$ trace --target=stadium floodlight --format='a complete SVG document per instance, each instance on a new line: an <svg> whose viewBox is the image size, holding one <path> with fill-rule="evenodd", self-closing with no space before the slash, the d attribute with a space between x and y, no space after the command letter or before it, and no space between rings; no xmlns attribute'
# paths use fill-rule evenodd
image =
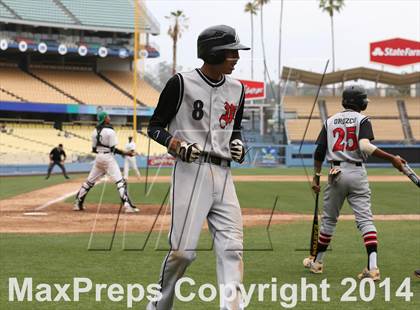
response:
<svg viewBox="0 0 420 310"><path fill-rule="evenodd" d="M67 46L64 44L60 44L58 48L58 52L60 55L64 55L67 54Z"/></svg>
<svg viewBox="0 0 420 310"><path fill-rule="evenodd" d="M108 50L107 48L102 46L102 48L101 46L98 50L98 54L101 58L105 58L108 54Z"/></svg>
<svg viewBox="0 0 420 310"><path fill-rule="evenodd" d="M123 48L122 48L120 49L119 50L119 57L122 58L127 58L129 55L129 51L127 49Z"/></svg>
<svg viewBox="0 0 420 310"><path fill-rule="evenodd" d="M145 49L141 49L139 55L141 56L139 57L143 59L148 57L148 51Z"/></svg>
<svg viewBox="0 0 420 310"><path fill-rule="evenodd" d="M48 48L46 44L47 43L42 42L38 44L38 49L39 53L44 54L47 52Z"/></svg>
<svg viewBox="0 0 420 310"><path fill-rule="evenodd" d="M79 55L82 56L86 56L88 52L88 48L84 45L80 45L82 46L79 46L78 51Z"/></svg>
<svg viewBox="0 0 420 310"><path fill-rule="evenodd" d="M28 48L28 44L24 41L20 41L18 45L18 47L21 52L25 52Z"/></svg>
<svg viewBox="0 0 420 310"><path fill-rule="evenodd" d="M2 39L1 41L0 39L0 49L4 51L8 49L8 41L6 39Z"/></svg>

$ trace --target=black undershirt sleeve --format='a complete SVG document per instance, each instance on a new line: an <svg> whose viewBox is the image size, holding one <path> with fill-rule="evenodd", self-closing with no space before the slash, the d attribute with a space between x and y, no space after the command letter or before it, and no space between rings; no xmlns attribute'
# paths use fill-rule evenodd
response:
<svg viewBox="0 0 420 310"><path fill-rule="evenodd" d="M242 127L241 124L243 115L245 99L245 91L243 83L242 86L242 91L240 100L239 104L239 108L235 116L234 124L231 138L230 142L236 139L238 139L242 141L242 136L241 131Z"/></svg>
<svg viewBox="0 0 420 310"><path fill-rule="evenodd" d="M149 123L148 130L148 136L163 146L167 147L172 137L172 136L166 129L171 120L175 117L179 105L182 98L180 98L181 94L181 76L176 75L169 79L159 98L158 104L151 119Z"/></svg>
<svg viewBox="0 0 420 310"><path fill-rule="evenodd" d="M326 123L322 128L316 141L317 147L314 154L314 159L318 161L323 162L325 158L327 150L327 144L328 146L327 138Z"/></svg>
<svg viewBox="0 0 420 310"><path fill-rule="evenodd" d="M116 154L123 155L123 154L122 150L119 149L114 146L110 148L112 153Z"/></svg>
<svg viewBox="0 0 420 310"><path fill-rule="evenodd" d="M358 140L365 139L367 139L371 141L374 140L374 136L372 126L370 121L369 118L365 117L361 122L360 127Z"/></svg>

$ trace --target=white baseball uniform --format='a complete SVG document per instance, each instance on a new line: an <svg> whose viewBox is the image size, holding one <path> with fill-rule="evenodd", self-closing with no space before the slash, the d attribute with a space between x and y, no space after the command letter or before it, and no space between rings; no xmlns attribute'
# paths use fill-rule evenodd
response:
<svg viewBox="0 0 420 310"><path fill-rule="evenodd" d="M329 175L329 181L324 192L323 208L320 232L318 240L316 261L322 262L323 258L335 232L337 222L343 204L346 198L354 213L357 227L361 233L368 253L368 268L377 268L376 258L377 252L377 234L371 210L371 193L364 163L367 157L359 148L359 140L364 139L374 140L373 131L369 119L358 112L351 110L345 110L334 115L327 119L321 131L317 141L318 146L315 155L315 160L323 162L325 155L332 168Z"/></svg>
<svg viewBox="0 0 420 310"><path fill-rule="evenodd" d="M127 181L128 178L130 166L135 172L138 178L139 176L140 178L140 172L138 169L136 161L136 156L125 156L124 165L124 177ZM125 145L125 150L128 151L136 151L136 145L134 141L131 141Z"/></svg>
<svg viewBox="0 0 420 310"><path fill-rule="evenodd" d="M336 224L344 199L347 199L355 214L357 226L363 234L377 230L373 224L373 218L371 210L370 193L369 185L365 168L363 164L367 157L359 148L358 141L365 136L360 136L361 123L369 122L368 118L360 113L350 110L346 110L330 117L326 122L325 126L327 134L327 148L326 159L333 165L340 167L341 172L333 184L328 184L325 191L324 198L324 204L321 231L331 235L334 233ZM373 133L368 132L368 138L373 140Z"/></svg>
<svg viewBox="0 0 420 310"><path fill-rule="evenodd" d="M172 223L169 235L170 249L162 265L160 280L162 299L154 305L158 310L172 309L176 281L183 276L186 269L196 256L196 250L203 225L206 219L213 238L217 261L217 275L218 283L231 285L238 297L230 303L221 305L221 309L239 308L240 295L237 286L242 282L243 272L242 250L243 242L242 217L230 170L230 142L234 139L241 139L240 130L244 100L244 89L240 82L224 75L221 81L212 81L198 69L189 72L179 73L170 79L161 95L159 102L148 128L149 136L166 147L172 137L191 143L198 143L203 147L205 156L201 156L193 163L183 162L178 158L173 171L171 193Z"/></svg>
<svg viewBox="0 0 420 310"><path fill-rule="evenodd" d="M85 198L89 190L93 187L97 180L106 174L110 176L112 180L116 183L121 200L125 208L129 208L133 209L135 208L130 201L127 190L127 184L123 178L119 167L114 157L115 148L118 142L116 134L111 125L102 125L97 127L96 127L92 133L92 148L97 154L92 168L86 180L77 194L75 204L75 209L84 210L83 203Z"/></svg>

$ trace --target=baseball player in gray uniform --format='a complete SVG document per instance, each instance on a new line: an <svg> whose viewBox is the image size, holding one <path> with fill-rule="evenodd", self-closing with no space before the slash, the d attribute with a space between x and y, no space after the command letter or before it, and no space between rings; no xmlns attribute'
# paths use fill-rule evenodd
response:
<svg viewBox="0 0 420 310"><path fill-rule="evenodd" d="M196 257L195 251L203 225L206 219L213 238L217 261L217 275L218 283L228 288L221 293L229 297L229 302L221 302L220 309L239 309L241 297L238 288L243 276L242 250L243 246L243 232L241 212L230 170L231 161L243 162L245 151L240 130L244 105L244 87L240 82L229 77L239 59L239 50L250 49L241 44L235 30L229 26L221 25L208 28L200 34L197 41L198 55L204 62L202 67L189 72L178 73L169 80L161 95L156 109L148 127L148 133L150 137L168 148L168 152L176 157L172 175L171 198L171 214L172 220L169 235L170 250L163 262L160 277L160 282L162 297L158 302L149 302L147 309L169 310L173 307L175 282L182 277L186 269Z"/></svg>
<svg viewBox="0 0 420 310"><path fill-rule="evenodd" d="M132 153L132 156L125 156L124 165L124 177L126 180L128 179L130 166L134 170L136 174L138 179L140 179L141 174L137 166L136 159L136 145L131 136L129 137L128 138L128 142L125 147L125 150L130 153Z"/></svg>
<svg viewBox="0 0 420 310"><path fill-rule="evenodd" d="M119 154L125 156L132 156L133 152L122 151L115 147L118 143L116 134L110 122L111 120L109 116L106 112L100 112L98 115L98 125L94 130L92 134L92 151L97 154L92 168L86 180L82 185L76 196L73 211L83 211L85 208L83 204L85 198L90 189L93 187L97 180L106 174L110 176L112 180L116 183L118 191L126 213L132 213L140 211L131 203L128 193L126 182L122 176L119 166L114 157L114 154Z"/></svg>
<svg viewBox="0 0 420 310"><path fill-rule="evenodd" d="M329 244L334 234L340 210L346 198L354 213L357 227L361 233L368 256L367 265L358 276L359 279L370 278L376 281L380 279L380 273L377 264L377 231L374 224L371 209L371 193L364 163L369 155L384 159L392 163L395 168L401 171L406 161L400 157L385 152L371 143L374 138L372 127L368 117L364 116L360 112L366 109L369 101L365 89L359 85L353 85L344 89L342 97L342 104L345 110L334 115L327 119L318 137L316 150L314 156L314 170L315 174L311 188L318 194L320 187L315 181L320 174L325 157L331 166L328 178L328 184L324 192L324 203L322 215L320 232L318 240L316 257L309 257L304 259L303 264L313 273L323 273L323 259Z"/></svg>

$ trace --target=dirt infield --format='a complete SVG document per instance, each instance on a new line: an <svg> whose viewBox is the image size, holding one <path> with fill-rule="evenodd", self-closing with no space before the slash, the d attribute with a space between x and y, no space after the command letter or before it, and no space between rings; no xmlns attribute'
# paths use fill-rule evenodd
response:
<svg viewBox="0 0 420 310"><path fill-rule="evenodd" d="M57 203L41 211L28 210L23 212L21 211L7 211L3 212L0 218L0 233L58 233L103 232L112 232L116 226L119 209L119 205L108 204L104 204L100 206L90 204L86 204L87 210L82 212L78 212L72 211L72 205L65 203ZM156 231L162 230L168 231L170 223L170 214L168 206L161 207L157 205L142 205L140 214L127 214L121 213L118 222L117 231L138 232L147 232L151 230ZM295 214L276 212L271 216L271 211L267 209L258 209L244 208L242 210L244 226L248 227L255 226L267 226L269 221L273 224L278 224L301 220L308 221L312 221L312 215ZM420 215L376 215L375 220L407 220L420 221ZM354 220L354 215L344 215L339 218L346 220Z"/></svg>
<svg viewBox="0 0 420 310"><path fill-rule="evenodd" d="M81 212L72 212L72 205L62 202L68 197L74 195L79 188L83 180L79 179L12 197L0 201L0 233L63 233L96 232L110 232L114 230L117 220L119 209L119 205L104 204L100 206L87 204L87 211ZM169 230L170 218L168 205L162 208L157 205L142 205L140 214L127 214L121 213L118 222L117 231L138 232ZM271 211L266 209L256 209L242 208L244 226L267 226L271 218L271 225L303 220L308 221L312 220L312 215L295 214L276 212L271 217ZM268 176L234 176L235 182L247 182L251 181L258 182L299 182L306 181L305 176ZM375 220L407 220L420 221L420 215L376 215ZM404 182L408 180L405 176L373 176L368 179L374 182ZM153 182L169 182L171 177L159 176ZM354 220L354 215L344 215L339 218L346 220ZM129 181L135 182L135 179Z"/></svg>

